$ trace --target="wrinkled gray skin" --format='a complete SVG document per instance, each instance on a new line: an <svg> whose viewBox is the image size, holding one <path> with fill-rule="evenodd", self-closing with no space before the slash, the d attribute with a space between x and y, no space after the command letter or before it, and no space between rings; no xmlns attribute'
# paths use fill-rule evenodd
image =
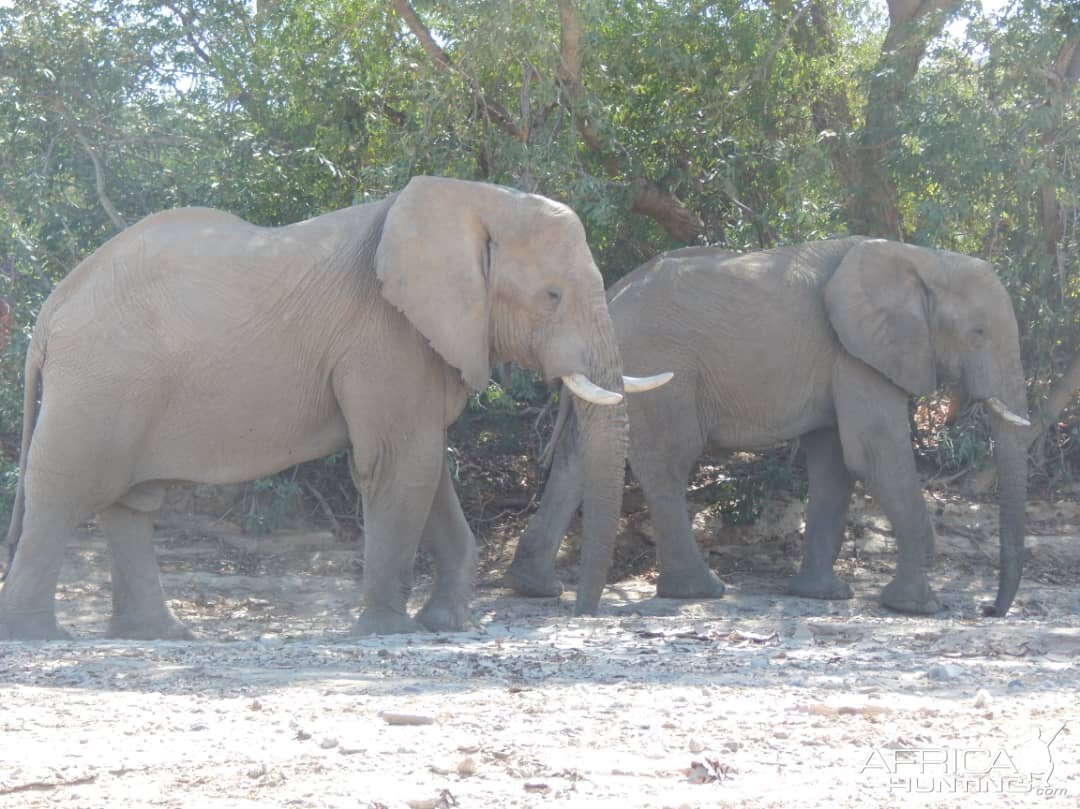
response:
<svg viewBox="0 0 1080 809"><path fill-rule="evenodd" d="M28 354L21 479L8 540L17 546L0 597L0 638L64 638L55 616L54 597L65 544L78 524L98 513L111 550L113 601L110 635L131 638L190 638L165 602L152 541L153 516L170 482L224 483L252 479L347 448L365 512L364 604L354 630L361 634L464 628L476 561L475 545L445 465L446 428L459 416L470 391L485 387L491 361L515 361L551 380L580 371L605 388L621 391L621 369L602 286L579 220L568 208L550 200L485 184L419 177L394 196L280 228L258 228L222 211L183 208L149 217L110 240L60 283L41 310ZM582 405L588 530L608 532L595 545L613 543L626 454L626 406ZM432 595L415 620L406 611L415 554L421 540L434 556L436 579Z"/></svg>
<svg viewBox="0 0 1080 809"><path fill-rule="evenodd" d="M800 596L828 599L851 597L850 586L833 573L833 564L840 549L854 478L861 478L892 523L898 546L897 574L881 595L884 606L907 613L932 613L940 608L927 576L934 554L934 533L921 492L909 435L909 396L932 393L941 378L959 381L973 399L998 398L1013 415L1027 414L1015 316L1007 294L989 265L974 258L886 241L851 238L741 255L701 248L666 254L636 270L608 292L624 368L663 367L676 375L667 386L629 400L631 466L643 488L657 535L659 596L683 598L719 597L724 589L704 561L691 532L685 492L695 462L704 449L760 449L798 437L807 455L809 485L804 558L789 591ZM570 415L554 447L554 462L540 507L520 541L507 580L521 595L550 596L562 590L554 569L555 555L582 491L577 426ZM1001 573L994 614L1006 614L1021 578L1026 490L1025 454L1018 427L991 413L1000 489ZM579 603L579 611L594 612L599 602Z"/></svg>

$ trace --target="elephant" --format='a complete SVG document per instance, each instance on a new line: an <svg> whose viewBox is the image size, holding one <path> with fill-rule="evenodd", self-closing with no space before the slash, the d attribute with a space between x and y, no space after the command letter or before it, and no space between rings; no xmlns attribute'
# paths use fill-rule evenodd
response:
<svg viewBox="0 0 1080 809"><path fill-rule="evenodd" d="M628 401L630 431L629 464L642 487L657 536L658 596L677 598L716 598L725 588L708 567L692 535L685 495L689 476L703 449L763 449L797 438L806 454L808 485L804 555L789 592L821 600L851 598L851 587L834 573L855 478L861 478L895 530L898 557L895 577L882 591L882 605L902 613L931 614L940 608L927 576L934 555L934 531L923 499L910 438L909 397L931 394L941 379L953 379L989 409L1000 490L1000 579L993 614L1006 614L1021 580L1026 492L1026 451L1021 436L1027 410L1016 319L1008 295L988 262L958 254L879 239L852 236L738 255L718 249L696 248L663 254L628 275L608 291L609 304L624 367L661 366L675 374L670 385ZM525 529L505 579L522 595L551 596L562 591L554 566L559 543L579 502L583 485L578 428L572 414L560 411L550 449L554 459L540 505ZM578 593L576 612L595 613L600 600Z"/></svg>
<svg viewBox="0 0 1080 809"><path fill-rule="evenodd" d="M218 484L258 478L348 448L352 478L361 493L365 518L363 605L352 630L360 635L465 628L476 560L475 543L446 466L446 429L461 414L470 393L486 387L492 362L514 361L574 390L590 489L585 505L587 530L610 533L597 547L613 542L624 476L627 430L621 366L603 288L580 221L569 207L543 197L483 183L418 176L393 195L283 227L257 227L231 214L207 208L184 208L151 215L107 241L58 284L39 312L27 354L20 477L8 537L13 553L0 595L0 639L48 639L68 637L55 618L55 594L65 545L78 525L97 514L111 556L112 604L109 635L137 639L193 637L165 602L152 540L153 516L173 482ZM406 611L415 556L421 542L432 554L436 577L430 597L415 618ZM630 380L625 389L647 387L656 381Z"/></svg>

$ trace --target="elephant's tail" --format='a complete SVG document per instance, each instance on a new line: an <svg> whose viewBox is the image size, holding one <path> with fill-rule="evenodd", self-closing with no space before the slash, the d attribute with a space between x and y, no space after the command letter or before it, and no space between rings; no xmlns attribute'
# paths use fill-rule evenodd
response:
<svg viewBox="0 0 1080 809"><path fill-rule="evenodd" d="M45 357L44 336L44 329L35 329L27 354L24 376L23 418L19 468L19 477L7 536L8 558L1 582L10 568L21 533L24 511L26 470L31 440L36 423L41 379L41 372Z"/></svg>

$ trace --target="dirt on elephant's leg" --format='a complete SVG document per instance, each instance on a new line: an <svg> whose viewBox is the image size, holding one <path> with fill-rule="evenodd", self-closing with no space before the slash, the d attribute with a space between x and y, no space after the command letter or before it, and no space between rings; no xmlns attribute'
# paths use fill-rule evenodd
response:
<svg viewBox="0 0 1080 809"><path fill-rule="evenodd" d="M475 538L463 513L448 470L445 465L422 538L422 545L433 555L435 570L434 589L425 605L417 616L417 620L426 628L432 631L456 632L465 630L469 624L468 606L474 583L477 564L477 554Z"/></svg>
<svg viewBox="0 0 1080 809"><path fill-rule="evenodd" d="M788 591L795 596L820 599L847 599L853 597L850 585L835 574L833 566L841 548L854 480L844 465L843 450L837 430L831 427L806 434L800 439L807 458L809 492L806 514L806 527L802 561L799 573L789 583Z"/></svg>
<svg viewBox="0 0 1080 809"><path fill-rule="evenodd" d="M153 543L153 523L152 514L134 510L118 503L100 512L99 521L110 547L112 577L113 609L108 632L110 637L145 640L158 639L194 639L193 633L177 619L166 603Z"/></svg>

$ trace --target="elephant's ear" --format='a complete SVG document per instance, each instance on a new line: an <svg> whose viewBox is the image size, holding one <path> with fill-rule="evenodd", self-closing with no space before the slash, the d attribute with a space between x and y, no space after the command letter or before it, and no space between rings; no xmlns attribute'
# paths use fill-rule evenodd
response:
<svg viewBox="0 0 1080 809"><path fill-rule="evenodd" d="M851 354L882 373L898 386L913 395L927 395L936 388L936 365L929 322L930 300L928 292L902 244L880 240L871 240L857 244L849 251L826 286L824 296L829 318L844 348Z"/></svg>
<svg viewBox="0 0 1080 809"><path fill-rule="evenodd" d="M488 235L482 219L479 195L485 193L475 184L434 177L414 177L390 206L374 259L384 298L399 309L447 362L459 370L466 384L476 392L486 387L490 368L489 320L490 308L487 279Z"/></svg>

